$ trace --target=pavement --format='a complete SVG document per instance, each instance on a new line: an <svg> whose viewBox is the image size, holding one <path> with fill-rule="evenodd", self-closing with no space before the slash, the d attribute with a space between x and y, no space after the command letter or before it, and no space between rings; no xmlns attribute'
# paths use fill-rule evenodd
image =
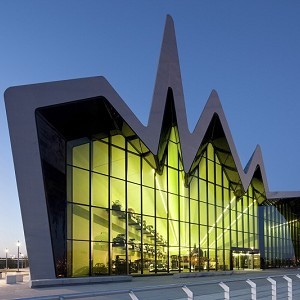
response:
<svg viewBox="0 0 300 300"><path fill-rule="evenodd" d="M181 278L169 275L133 277L131 282L118 282L82 285L61 286L37 288L29 288L29 272L24 271L24 282L13 284L6 284L5 279L0 279L0 299L60 299L77 299L120 300L124 299L147 300L153 299L158 300L176 299L179 300L188 299L186 294L181 287L186 286L193 292L195 300L211 300L224 299L224 292L219 285L221 281L230 287L230 299L251 299L250 292L250 285L244 281L250 279L257 284L257 299L271 299L271 283L266 280L267 276L275 279L277 283L277 299L288 299L288 285L286 280L281 277L288 275L293 281L293 299L300 299L300 279L295 275L300 273L300 269L268 269L270 270L234 271L232 275L225 275L220 271L218 275L212 276ZM130 291L133 291L132 297L129 296Z"/></svg>

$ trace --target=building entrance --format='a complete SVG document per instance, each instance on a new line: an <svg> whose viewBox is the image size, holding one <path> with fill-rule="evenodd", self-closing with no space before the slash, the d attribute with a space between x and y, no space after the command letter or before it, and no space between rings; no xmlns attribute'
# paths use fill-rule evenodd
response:
<svg viewBox="0 0 300 300"><path fill-rule="evenodd" d="M231 259L232 263L232 269L238 270L243 269L260 269L260 254L258 250L256 249L252 249L238 248L233 250L232 251L232 255Z"/></svg>

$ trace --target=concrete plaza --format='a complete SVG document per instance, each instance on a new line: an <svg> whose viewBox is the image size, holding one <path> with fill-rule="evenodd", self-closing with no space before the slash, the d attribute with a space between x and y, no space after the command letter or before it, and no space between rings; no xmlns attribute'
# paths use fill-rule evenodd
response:
<svg viewBox="0 0 300 300"><path fill-rule="evenodd" d="M129 295L130 290L134 290L134 295L139 299L188 299L181 287L186 285L194 294L194 299L202 299L209 300L224 299L224 293L218 283L222 281L226 283L230 288L230 299L251 299L250 294L250 286L245 281L250 278L257 286L257 299L271 299L271 284L265 279L270 276L275 279L277 283L277 299L288 299L287 294L287 281L282 278L283 275L288 275L293 281L293 299L300 299L300 279L295 276L300 273L300 269L271 269L262 271L234 271L232 275L225 275L220 271L218 275L198 277L179 278L171 275L159 276L133 277L131 282L117 282L96 284L82 285L58 286L53 287L33 288L29 288L29 275L24 275L24 282L13 284L6 284L5 278L0 279L0 299L98 299L102 300L107 299L131 299Z"/></svg>

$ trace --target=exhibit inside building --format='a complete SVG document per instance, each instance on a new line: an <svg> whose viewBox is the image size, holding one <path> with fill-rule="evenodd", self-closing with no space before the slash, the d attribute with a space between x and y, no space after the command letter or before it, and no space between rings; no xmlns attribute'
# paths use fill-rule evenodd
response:
<svg viewBox="0 0 300 300"><path fill-rule="evenodd" d="M188 128L173 20L168 15L165 28L148 125L144 126L110 85L103 77L95 77L36 84L9 88L5 94L5 99L23 223L32 279L130 274L164 274L182 272L198 272L240 269L256 269L284 266L293 266L299 263L299 202L300 192L269 192L260 146L257 146L247 165L243 169L217 93L213 90L194 130L191 134Z"/></svg>

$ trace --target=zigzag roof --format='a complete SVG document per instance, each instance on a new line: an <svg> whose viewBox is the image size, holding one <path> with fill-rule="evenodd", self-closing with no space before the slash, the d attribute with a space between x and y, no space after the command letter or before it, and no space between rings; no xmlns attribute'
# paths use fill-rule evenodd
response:
<svg viewBox="0 0 300 300"><path fill-rule="evenodd" d="M188 127L183 90L174 25L171 16L167 16L156 79L151 110L148 125L145 129L146 134L143 134L144 140L146 144L153 153L157 152L163 118L163 114L166 102L168 88L172 88L177 118L179 132L181 143L184 168L185 172L189 172L198 151L201 146L210 123L214 115L218 116L220 122L232 156L243 190L246 191L257 169L260 173L267 199L271 199L296 198L300 197L300 192L269 192L269 189L261 149L259 145L257 145L249 161L244 169L243 169L221 104L217 92L213 90L197 123L194 130L191 134Z"/></svg>
<svg viewBox="0 0 300 300"><path fill-rule="evenodd" d="M184 169L186 173L190 173L200 148L208 142L207 133L213 120L215 120L221 133L218 137L221 143L216 138L213 142L220 159L230 179L236 187L235 191L237 195L242 195L247 189L254 177L258 177L263 184L261 192L268 199L300 198L300 192L269 192L265 169L260 147L258 144L246 166L243 170L220 100L216 91L212 91L193 132L189 132L183 90L174 25L171 17L167 16L164 32L151 109L147 127L142 124L123 100L103 76L29 85L9 88L5 93L6 105L8 112L8 117L23 107L25 103L20 99L27 99L25 107L29 111L41 107L73 101L102 96L109 102L153 154L157 155L160 141L162 126L168 91L172 90L174 105L176 111L177 123L180 139Z"/></svg>

